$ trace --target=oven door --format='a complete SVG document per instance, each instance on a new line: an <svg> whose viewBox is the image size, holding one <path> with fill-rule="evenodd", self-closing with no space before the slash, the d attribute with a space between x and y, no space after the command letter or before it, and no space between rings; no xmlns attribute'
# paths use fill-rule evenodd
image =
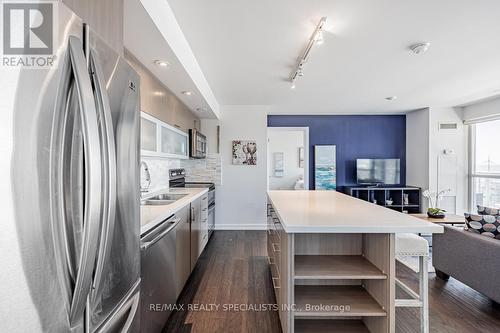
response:
<svg viewBox="0 0 500 333"><path fill-rule="evenodd" d="M208 204L209 206L214 205L215 205L215 190L209 190L208 195Z"/></svg>
<svg viewBox="0 0 500 333"><path fill-rule="evenodd" d="M215 203L214 203L210 205L208 211L208 238L210 238L214 230L215 226Z"/></svg>

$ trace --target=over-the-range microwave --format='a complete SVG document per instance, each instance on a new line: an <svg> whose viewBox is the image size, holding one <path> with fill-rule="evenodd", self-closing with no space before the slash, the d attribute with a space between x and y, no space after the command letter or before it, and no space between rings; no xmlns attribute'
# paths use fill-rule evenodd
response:
<svg viewBox="0 0 500 333"><path fill-rule="evenodd" d="M189 149L190 157L199 159L206 158L207 146L207 141L206 136L199 132L198 130L194 129L189 129Z"/></svg>

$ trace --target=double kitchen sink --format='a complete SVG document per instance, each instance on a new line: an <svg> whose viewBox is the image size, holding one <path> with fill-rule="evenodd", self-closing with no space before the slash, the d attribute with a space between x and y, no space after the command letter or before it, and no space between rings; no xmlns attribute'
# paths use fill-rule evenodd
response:
<svg viewBox="0 0 500 333"><path fill-rule="evenodd" d="M165 194L161 194L142 200L141 201L141 206L145 206L168 205L173 203L176 201L181 199L187 195L188 194L181 194L163 193Z"/></svg>

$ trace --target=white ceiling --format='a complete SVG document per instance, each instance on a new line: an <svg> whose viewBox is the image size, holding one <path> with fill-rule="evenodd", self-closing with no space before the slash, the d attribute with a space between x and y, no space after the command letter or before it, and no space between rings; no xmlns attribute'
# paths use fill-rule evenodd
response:
<svg viewBox="0 0 500 333"><path fill-rule="evenodd" d="M175 21L167 2L160 2L156 0L125 0L124 7L124 45L135 57L167 87L189 108L200 118L218 118L219 106L189 47ZM167 69L154 64L155 60L167 61L170 65ZM168 25L157 24L154 20L159 17L160 24L168 21ZM185 91L191 91L193 95L187 96L181 93ZM148 12L148 8L152 13ZM175 48L170 45L175 45Z"/></svg>
<svg viewBox="0 0 500 333"><path fill-rule="evenodd" d="M219 103L223 105L273 105L273 113L368 113L403 112L428 106L454 106L500 93L500 0L426 0L412 1L390 0L229 0L168 0L180 26ZM321 16L328 16L324 45L315 47L305 68L305 76L298 81L296 90L291 90L287 79ZM432 43L428 53L416 56L407 49L411 43L427 41ZM384 97L398 95L397 101L386 101Z"/></svg>

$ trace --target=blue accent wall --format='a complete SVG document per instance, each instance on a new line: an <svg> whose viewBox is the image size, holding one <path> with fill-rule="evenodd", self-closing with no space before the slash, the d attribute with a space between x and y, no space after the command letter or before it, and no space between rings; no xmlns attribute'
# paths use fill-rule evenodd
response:
<svg viewBox="0 0 500 333"><path fill-rule="evenodd" d="M313 116L291 115L269 115L268 120L268 127L309 127L309 182L312 189L314 182L314 145L321 144L329 144L336 145L337 163L337 187L340 192L343 186L356 185L356 158L400 158L401 168L401 185L405 185L406 181L406 115L376 115L372 116L362 115L358 116L350 115L335 115Z"/></svg>

